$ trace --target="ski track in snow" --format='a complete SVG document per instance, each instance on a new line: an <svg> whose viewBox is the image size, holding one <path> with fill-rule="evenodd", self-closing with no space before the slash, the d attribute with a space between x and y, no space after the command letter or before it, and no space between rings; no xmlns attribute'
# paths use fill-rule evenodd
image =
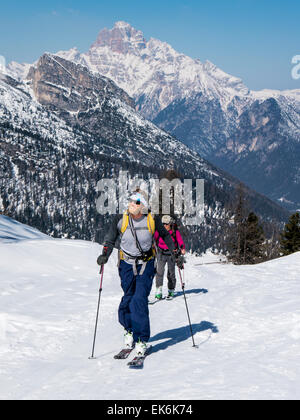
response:
<svg viewBox="0 0 300 420"><path fill-rule="evenodd" d="M128 370L127 361L114 360L113 356L122 348L123 331L118 322L117 311L122 294L117 269L117 253L114 253L105 269L95 356L97 360L90 360L99 287L99 269L95 262L101 250L100 245L82 241L58 240L30 240L7 244L0 243L0 399L16 400L79 399L133 400L146 399L300 399L300 334L299 283L300 253L256 266L238 266L218 264L197 265L204 261L211 262L220 258L210 255L202 257L188 256L185 274L187 299L198 349L193 349L184 301L179 282L177 286L178 296L172 301L164 301L150 307L153 352L146 360L143 371Z"/></svg>

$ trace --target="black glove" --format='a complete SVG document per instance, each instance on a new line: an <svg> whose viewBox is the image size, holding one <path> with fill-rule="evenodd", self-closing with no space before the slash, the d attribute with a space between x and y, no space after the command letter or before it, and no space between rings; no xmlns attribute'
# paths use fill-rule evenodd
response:
<svg viewBox="0 0 300 420"><path fill-rule="evenodd" d="M181 252L181 250L177 248L174 250L174 253L176 260L182 255Z"/></svg>
<svg viewBox="0 0 300 420"><path fill-rule="evenodd" d="M99 266L106 264L108 261L108 257L105 255L100 255L97 260L98 265L101 265Z"/></svg>
<svg viewBox="0 0 300 420"><path fill-rule="evenodd" d="M97 260L98 265L102 266L103 265L107 263L108 262L108 258L109 258L107 255L107 247L105 247L104 246L102 255L99 256Z"/></svg>
<svg viewBox="0 0 300 420"><path fill-rule="evenodd" d="M176 263L179 269L183 269L184 267L184 263L186 262L184 257L185 256L181 255L176 259Z"/></svg>

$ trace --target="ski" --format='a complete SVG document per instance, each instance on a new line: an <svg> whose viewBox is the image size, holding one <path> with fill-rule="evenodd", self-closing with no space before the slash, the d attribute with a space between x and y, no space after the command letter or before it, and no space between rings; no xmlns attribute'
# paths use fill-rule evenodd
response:
<svg viewBox="0 0 300 420"><path fill-rule="evenodd" d="M143 369L144 365L144 361L149 354L151 350L152 346L149 346L146 351L144 356L138 356L134 357L132 361L128 362L127 366L128 365L130 369Z"/></svg>
<svg viewBox="0 0 300 420"><path fill-rule="evenodd" d="M121 360L125 359L129 356L133 349L134 348L129 348L125 349L122 349L119 353L114 356L114 359Z"/></svg>
<svg viewBox="0 0 300 420"><path fill-rule="evenodd" d="M134 369L142 369L144 365L145 356L136 356L133 360L128 363L129 368Z"/></svg>
<svg viewBox="0 0 300 420"><path fill-rule="evenodd" d="M166 299L164 296L162 299L157 299L151 300L147 303L150 305L154 305L156 303Z"/></svg>

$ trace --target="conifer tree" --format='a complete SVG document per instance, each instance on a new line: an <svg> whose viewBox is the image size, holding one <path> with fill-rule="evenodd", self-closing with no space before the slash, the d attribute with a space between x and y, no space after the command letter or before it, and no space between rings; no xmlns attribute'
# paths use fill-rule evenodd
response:
<svg viewBox="0 0 300 420"><path fill-rule="evenodd" d="M236 201L234 205L233 214L231 219L231 223L228 235L228 239L229 259L233 261L236 264L243 264L243 246L245 234L245 223L247 212L247 204L245 201L245 192L243 184L238 184L236 191Z"/></svg>
<svg viewBox="0 0 300 420"><path fill-rule="evenodd" d="M288 255L300 251L300 215L298 212L290 216L289 222L285 225L285 229L281 235L281 250L284 255Z"/></svg>
<svg viewBox="0 0 300 420"><path fill-rule="evenodd" d="M251 212L248 216L247 220L245 224L245 235L243 239L244 240L243 247L243 264L255 264L264 261L264 250L265 252L264 246L265 238L264 233L262 228L259 224L259 220L255 213Z"/></svg>
<svg viewBox="0 0 300 420"><path fill-rule="evenodd" d="M255 213L248 211L249 205L246 201L245 196L245 189L243 184L239 184L236 190L236 202L234 207L233 214L229 222L229 228L227 233L228 239L229 259L235 264L253 264L261 262L266 259L265 250L265 236L262 228L259 224L259 220Z"/></svg>

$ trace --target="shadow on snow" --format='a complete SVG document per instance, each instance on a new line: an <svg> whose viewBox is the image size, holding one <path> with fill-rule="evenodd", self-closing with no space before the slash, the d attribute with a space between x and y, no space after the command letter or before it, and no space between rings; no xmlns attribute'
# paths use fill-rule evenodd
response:
<svg viewBox="0 0 300 420"><path fill-rule="evenodd" d="M208 290L206 289L193 289L189 290L185 290L185 295L194 294L200 294L200 293L204 294L208 293ZM178 297L183 296L183 291L178 291L180 292L176 292L176 294L174 298L175 300Z"/></svg>
<svg viewBox="0 0 300 420"><path fill-rule="evenodd" d="M159 340L169 339L169 340L153 345L151 350L151 354L155 353L159 351L164 350L171 346L175 345L186 340L191 340L191 334L190 327L188 324L187 326L169 330L159 333L152 337L149 341L152 343ZM202 321L201 323L192 325L192 328L194 335L199 332L205 331L207 330L211 330L210 336L203 341L204 342L198 343L196 341L196 345L201 345L208 341L213 333L218 333L219 331L217 327L213 323L206 321Z"/></svg>

